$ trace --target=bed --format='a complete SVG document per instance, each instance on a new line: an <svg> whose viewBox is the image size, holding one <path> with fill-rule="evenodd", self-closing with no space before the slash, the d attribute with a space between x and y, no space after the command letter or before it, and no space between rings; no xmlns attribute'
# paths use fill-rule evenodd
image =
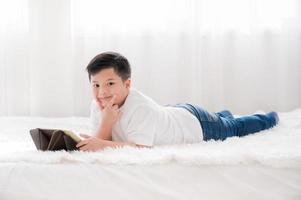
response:
<svg viewBox="0 0 301 200"><path fill-rule="evenodd" d="M28 199L32 200L53 199L126 199L220 199L266 199L301 200L301 109L297 109L290 112L280 113L280 124L275 128L242 138L233 137L221 142L211 141L194 144L158 146L151 149L127 147L115 149L108 148L100 152L68 152L64 151L50 152L41 152L36 150L29 134L29 129L36 128L60 128L85 133L89 133L89 119L76 117L64 118L18 117L0 117L0 200Z"/></svg>

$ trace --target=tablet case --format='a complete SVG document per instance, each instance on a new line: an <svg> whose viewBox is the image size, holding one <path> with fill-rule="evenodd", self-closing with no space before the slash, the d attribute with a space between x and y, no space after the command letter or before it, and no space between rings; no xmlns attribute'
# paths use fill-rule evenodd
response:
<svg viewBox="0 0 301 200"><path fill-rule="evenodd" d="M63 130L53 129L48 129L36 128L30 130L30 134L35 145L38 150L47 151L54 151L63 150L70 151L79 150L76 146L76 145L79 141L74 136L70 138L70 134L74 134L72 132Z"/></svg>

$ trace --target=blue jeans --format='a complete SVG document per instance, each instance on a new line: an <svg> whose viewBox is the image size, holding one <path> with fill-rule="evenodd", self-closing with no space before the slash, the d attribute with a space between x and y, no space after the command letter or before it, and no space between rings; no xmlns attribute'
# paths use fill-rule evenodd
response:
<svg viewBox="0 0 301 200"><path fill-rule="evenodd" d="M267 114L258 114L240 117L238 118L234 118L230 111L226 110L220 112L214 113L210 113L200 107L199 106L185 103L181 104L172 105L175 107L180 107L187 110L195 116L199 121L203 131L203 140L207 141L212 139L217 140L224 140L229 137L236 136L240 137L258 132L262 130L269 129L277 124L277 120L274 114L269 113Z"/></svg>

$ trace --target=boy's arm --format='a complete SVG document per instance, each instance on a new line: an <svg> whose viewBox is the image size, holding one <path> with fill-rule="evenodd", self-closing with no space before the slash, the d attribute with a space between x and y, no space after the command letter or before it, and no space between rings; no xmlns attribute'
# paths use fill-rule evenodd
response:
<svg viewBox="0 0 301 200"><path fill-rule="evenodd" d="M107 140L111 140L112 142L112 128L116 121L120 118L121 114L120 110L118 109L118 105L114 105L113 103L116 98L116 95L114 95L110 101L109 101L105 107L102 107L98 101L98 103L100 110L103 114L100 125L99 126L95 134L95 137L101 139Z"/></svg>
<svg viewBox="0 0 301 200"><path fill-rule="evenodd" d="M107 147L111 147L113 148L126 146L139 147L151 147L149 146L136 144L131 142L127 142L111 141L100 139L83 134L80 135L84 138L86 138L80 142L76 145L80 150L85 151L96 151L101 150Z"/></svg>
<svg viewBox="0 0 301 200"><path fill-rule="evenodd" d="M112 126L108 124L101 123L97 130L95 134L94 134L96 138L106 140L112 141Z"/></svg>

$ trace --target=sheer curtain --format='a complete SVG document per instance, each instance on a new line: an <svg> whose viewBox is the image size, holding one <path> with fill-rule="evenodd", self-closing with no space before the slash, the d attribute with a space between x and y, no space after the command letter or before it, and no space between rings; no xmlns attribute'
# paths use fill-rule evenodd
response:
<svg viewBox="0 0 301 200"><path fill-rule="evenodd" d="M0 116L20 115L57 117L66 116L88 116L91 97L90 88L85 67L92 57L103 51L117 51L129 58L133 71L133 86L151 97L161 104L184 102L193 102L213 111L227 108L236 113L243 114L263 110L289 111L301 106L301 25L301 2L296 0L206 0L152 0L113 0L109 1L93 0L18 0L0 1Z"/></svg>

